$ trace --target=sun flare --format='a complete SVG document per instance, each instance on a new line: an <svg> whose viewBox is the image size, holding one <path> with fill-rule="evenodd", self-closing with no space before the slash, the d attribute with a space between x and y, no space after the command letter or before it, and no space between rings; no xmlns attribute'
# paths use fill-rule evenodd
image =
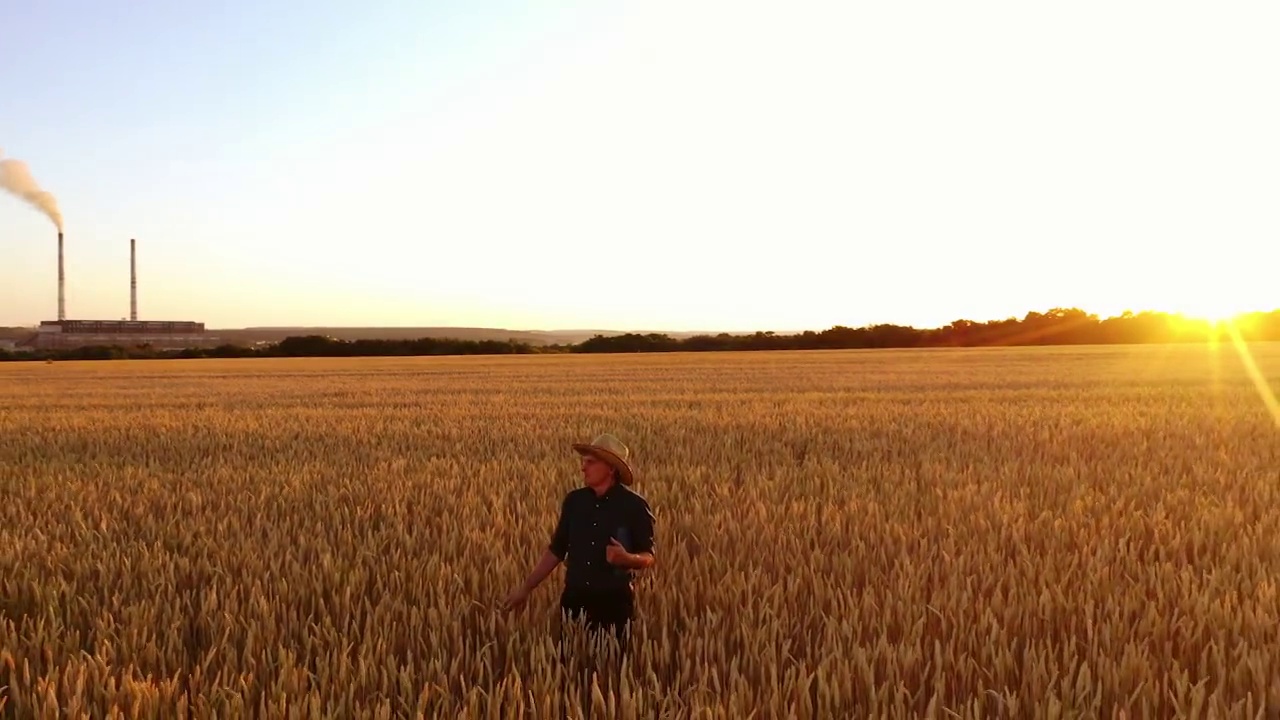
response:
<svg viewBox="0 0 1280 720"><path fill-rule="evenodd" d="M1213 298L1200 298L1195 300L1176 304L1169 311L1179 315L1189 321L1196 322L1205 322L1216 325L1228 324L1238 320L1253 311L1240 304Z"/></svg>

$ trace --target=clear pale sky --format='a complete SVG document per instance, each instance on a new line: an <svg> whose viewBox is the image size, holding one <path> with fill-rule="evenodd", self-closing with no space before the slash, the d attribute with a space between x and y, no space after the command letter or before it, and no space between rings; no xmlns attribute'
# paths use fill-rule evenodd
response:
<svg viewBox="0 0 1280 720"><path fill-rule="evenodd" d="M218 327L260 325L452 325L536 328L791 330L881 322L934 326L959 318L986 320L1067 305L1111 315L1128 308L1217 313L1280 307L1280 2L896 2L768 3L673 1L555 3L226 0L220 2L52 0L0 4L0 147L57 197L66 223L67 313L71 318L120 318L128 315L128 240L138 239L140 315L145 319L194 319ZM0 195L0 325L56 318L56 230L43 216L13 196Z"/></svg>

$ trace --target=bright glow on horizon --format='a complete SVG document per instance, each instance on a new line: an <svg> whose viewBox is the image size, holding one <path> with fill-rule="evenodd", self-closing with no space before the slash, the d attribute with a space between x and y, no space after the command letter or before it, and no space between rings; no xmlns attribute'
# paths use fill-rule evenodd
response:
<svg viewBox="0 0 1280 720"><path fill-rule="evenodd" d="M480 326L531 329L790 331L881 323L939 327L958 319L988 321L1070 306L1106 317L1149 309L1216 319L1278 308L1280 157L1280 97L1269 91L1280 63L1280 4L1259 1L1217 5L1088 1L1052 6L1011 2L898 4L673 2L542 7L513 3L315 3L304 14L283 3L236 0L216 7L153 3L7 8L0 145L56 196L66 221L67 315L118 319L128 315L128 239L138 238L139 310L142 319L193 319L218 327L265 325ZM48 221L14 198L0 195L0 325L29 324L56 316L56 234Z"/></svg>
<svg viewBox="0 0 1280 720"><path fill-rule="evenodd" d="M1216 325L1237 324L1244 318L1256 312L1273 312L1276 308L1263 309L1235 306L1229 303L1199 302L1187 302L1160 309L1158 311L1183 316L1186 320L1204 322Z"/></svg>

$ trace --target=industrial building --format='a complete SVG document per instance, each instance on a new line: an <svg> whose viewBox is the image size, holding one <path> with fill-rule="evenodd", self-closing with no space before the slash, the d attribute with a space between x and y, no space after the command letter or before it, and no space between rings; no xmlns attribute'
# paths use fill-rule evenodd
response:
<svg viewBox="0 0 1280 720"><path fill-rule="evenodd" d="M61 320L57 321L42 321L35 336L33 346L37 349L56 349L92 346L113 346L130 347L148 345L156 349L177 349L208 346L217 340L207 335L203 323L187 321Z"/></svg>
<svg viewBox="0 0 1280 720"><path fill-rule="evenodd" d="M69 319L65 318L65 284L63 268L63 234L58 234L58 320L41 322L35 335L23 344L34 349L62 349L92 346L115 346L126 347L149 346L155 349L179 349L195 347L211 347L218 344L218 338L207 334L203 323L191 321L138 321L136 254L136 240L130 239L130 320L101 320Z"/></svg>

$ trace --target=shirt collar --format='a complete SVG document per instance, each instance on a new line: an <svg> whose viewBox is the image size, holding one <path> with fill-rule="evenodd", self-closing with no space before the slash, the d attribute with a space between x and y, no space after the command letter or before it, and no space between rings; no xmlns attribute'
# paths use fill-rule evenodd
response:
<svg viewBox="0 0 1280 720"><path fill-rule="evenodd" d="M615 482L606 492L601 495L595 496L600 500L605 500L610 499L622 494L623 490L622 484L619 482Z"/></svg>

